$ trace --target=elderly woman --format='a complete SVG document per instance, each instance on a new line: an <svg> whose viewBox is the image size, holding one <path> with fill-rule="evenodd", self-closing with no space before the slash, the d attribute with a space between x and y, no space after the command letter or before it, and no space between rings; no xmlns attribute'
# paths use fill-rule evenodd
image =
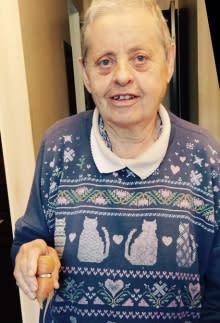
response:
<svg viewBox="0 0 220 323"><path fill-rule="evenodd" d="M220 147L206 131L169 113L162 104L174 68L175 48L162 13L154 0L94 0L86 13L83 31L83 55L81 62L85 86L91 94L96 106L95 110L72 116L58 122L45 133L39 153L33 184L25 214L17 221L11 256L15 262L14 274L18 285L32 300L38 297L39 289L37 271L37 263L41 255L50 255L54 260L55 268L41 277L43 279L52 278L54 291L45 303L40 316L40 322L111 323L127 322L136 323L161 321L168 322L180 321L189 322L203 318L209 320L220 320L220 237L219 231L220 211Z"/></svg>

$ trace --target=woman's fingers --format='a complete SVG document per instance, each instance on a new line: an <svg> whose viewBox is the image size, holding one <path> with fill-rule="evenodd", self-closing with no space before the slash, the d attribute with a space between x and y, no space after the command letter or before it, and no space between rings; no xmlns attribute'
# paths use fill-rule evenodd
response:
<svg viewBox="0 0 220 323"><path fill-rule="evenodd" d="M41 254L45 254L49 251L47 245L42 239L39 239L23 244L20 248L18 253L16 257L14 273L14 276L16 280L17 286L19 286L28 297L32 299L36 298L36 294L38 286L36 276L37 267L37 263L38 259Z"/></svg>

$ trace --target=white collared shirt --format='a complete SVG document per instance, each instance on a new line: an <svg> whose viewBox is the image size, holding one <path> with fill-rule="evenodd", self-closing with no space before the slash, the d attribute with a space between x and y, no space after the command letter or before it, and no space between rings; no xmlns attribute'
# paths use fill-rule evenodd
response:
<svg viewBox="0 0 220 323"><path fill-rule="evenodd" d="M164 106L161 104L159 111L160 116L162 125L161 132L157 140L140 155L136 158L128 159L121 158L119 157L107 147L100 133L99 128L98 121L99 113L96 107L94 111L92 125L90 143L91 141L91 149L94 161L100 173L110 173L118 171L126 167L130 169L134 173L142 179L146 178L154 172L158 167L162 161L166 153L169 141L170 134L171 130L171 125L169 115Z"/></svg>

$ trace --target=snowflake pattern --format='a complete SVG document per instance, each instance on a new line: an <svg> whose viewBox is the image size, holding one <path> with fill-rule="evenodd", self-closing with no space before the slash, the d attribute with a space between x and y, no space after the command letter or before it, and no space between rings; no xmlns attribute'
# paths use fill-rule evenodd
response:
<svg viewBox="0 0 220 323"><path fill-rule="evenodd" d="M197 171L193 171L193 169L190 173L191 184L192 183L194 185L199 186L202 181L203 176L202 175L202 174Z"/></svg>
<svg viewBox="0 0 220 323"><path fill-rule="evenodd" d="M64 162L69 163L67 162L72 162L74 160L75 154L74 150L69 148L66 148L64 151Z"/></svg>

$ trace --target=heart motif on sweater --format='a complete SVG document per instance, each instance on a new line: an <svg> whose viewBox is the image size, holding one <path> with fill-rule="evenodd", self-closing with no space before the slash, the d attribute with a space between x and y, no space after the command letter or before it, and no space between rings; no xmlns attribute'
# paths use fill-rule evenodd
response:
<svg viewBox="0 0 220 323"><path fill-rule="evenodd" d="M165 246L169 246L172 242L173 241L172 237L168 236L164 236L163 235L162 240Z"/></svg>
<svg viewBox="0 0 220 323"><path fill-rule="evenodd" d="M111 294L114 298L116 294L121 290L122 290L124 286L124 282L122 280L118 280L114 281L110 279L107 279L105 282L105 286L107 290L111 293Z"/></svg>
<svg viewBox="0 0 220 323"><path fill-rule="evenodd" d="M190 283L189 286L189 291L192 297L192 299L194 299L196 295L200 292L200 285L199 283L195 284Z"/></svg>
<svg viewBox="0 0 220 323"><path fill-rule="evenodd" d="M123 240L123 236L121 235L114 235L113 237L113 241L118 245L120 245Z"/></svg>
<svg viewBox="0 0 220 323"><path fill-rule="evenodd" d="M185 162L186 158L185 156L181 156L180 159L181 162Z"/></svg>
<svg viewBox="0 0 220 323"><path fill-rule="evenodd" d="M172 172L174 175L178 173L180 171L180 167L179 166L171 165L171 167L170 167Z"/></svg>

